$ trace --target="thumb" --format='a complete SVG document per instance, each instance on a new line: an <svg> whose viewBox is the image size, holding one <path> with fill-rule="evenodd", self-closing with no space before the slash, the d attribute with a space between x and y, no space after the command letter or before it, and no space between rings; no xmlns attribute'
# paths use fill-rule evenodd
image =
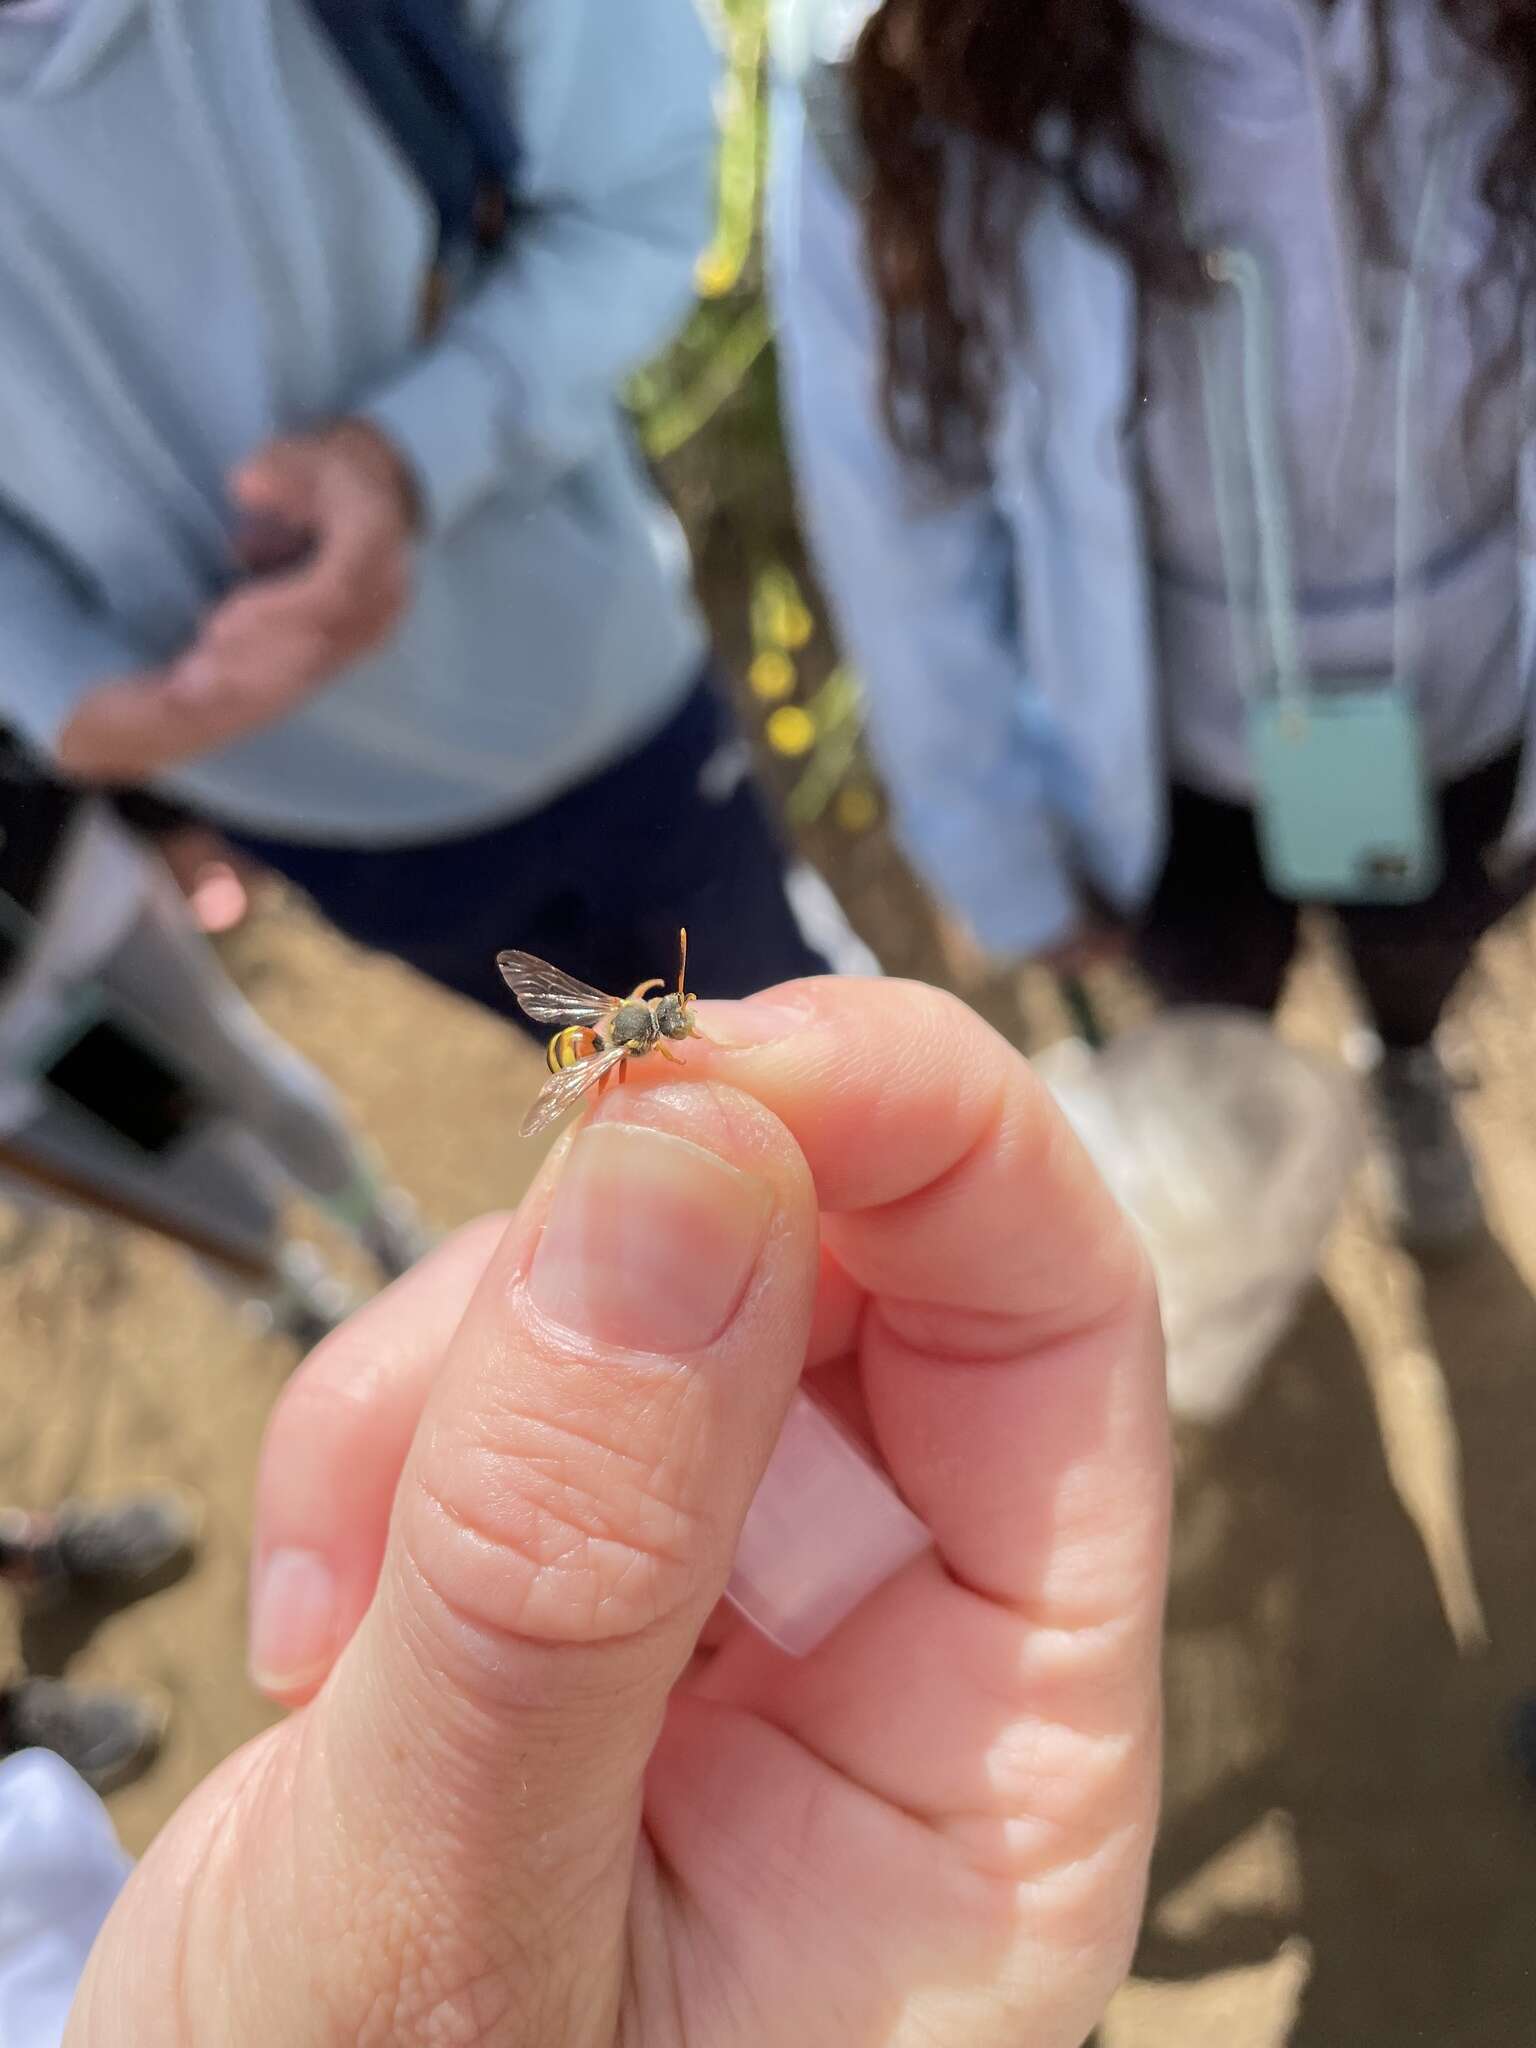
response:
<svg viewBox="0 0 1536 2048"><path fill-rule="evenodd" d="M292 438L269 443L237 468L229 479L230 492L237 506L252 517L280 520L300 529L311 524L317 516L321 465L314 442Z"/></svg>
<svg viewBox="0 0 1536 2048"><path fill-rule="evenodd" d="M725 1087L693 1083L615 1092L580 1131L492 1256L448 1351L405 1466L376 1599L312 1709L326 1796L307 1856L330 1860L338 1894L382 1915L364 1954L411 1956L440 2009L445 1983L512 1976L538 1986L538 2009L584 2015L558 2037L574 2043L614 2016L644 1772L668 1698L728 1577L738 1534L803 1364L818 1265L817 1207L805 1162L783 1126L756 1102ZM410 1988L386 1987L399 2012Z"/></svg>

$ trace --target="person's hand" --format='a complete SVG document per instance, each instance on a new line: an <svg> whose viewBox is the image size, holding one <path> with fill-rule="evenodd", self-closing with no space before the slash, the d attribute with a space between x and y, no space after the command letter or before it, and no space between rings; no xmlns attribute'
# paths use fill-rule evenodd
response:
<svg viewBox="0 0 1536 2048"><path fill-rule="evenodd" d="M941 910L936 919L936 930L948 978L954 987L962 993L971 993L981 988L998 969L1000 963L986 948L965 919L953 913Z"/></svg>
<svg viewBox="0 0 1536 2048"><path fill-rule="evenodd" d="M1148 1266L1126 1222L1025 1062L952 999L910 984L825 979L700 1013L717 1046L689 1046L689 1075L646 1061L557 1147L517 1215L466 1230L324 1344L291 1385L269 1429L260 1482L253 1662L270 1693L304 1707L225 1766L181 1811L137 1870L96 1947L66 2048L496 2044L501 2048L1073 2048L1094 2024L1131 1953L1156 1805L1168 1470L1161 1350ZM787 1659L740 1621L709 1622L787 1403L803 1372L866 1435L935 1542L805 1660ZM777 1465L771 1481L838 1546L854 1540L846 1505L802 1493Z"/></svg>
<svg viewBox="0 0 1536 2048"><path fill-rule="evenodd" d="M1132 936L1129 924L1095 905L1062 939L1030 956L1032 964L1062 975L1081 975L1096 968L1122 963L1131 953ZM1008 963L988 953L965 920L945 912L937 920L937 931L949 978L960 992L973 992Z"/></svg>
<svg viewBox="0 0 1536 2048"><path fill-rule="evenodd" d="M277 441L248 461L232 479L232 494L247 523L238 547L246 567L259 573L214 606L194 644L170 667L106 681L81 701L60 738L57 758L71 775L98 782L133 782L247 736L276 722L360 657L386 642L409 601L414 496L408 472L383 436L364 422L346 421L320 433Z"/></svg>
<svg viewBox="0 0 1536 2048"><path fill-rule="evenodd" d="M1124 922L1096 916L1086 920L1057 944L1034 956L1034 963L1060 976L1080 976L1097 968L1120 964L1129 957L1132 947L1131 930Z"/></svg>

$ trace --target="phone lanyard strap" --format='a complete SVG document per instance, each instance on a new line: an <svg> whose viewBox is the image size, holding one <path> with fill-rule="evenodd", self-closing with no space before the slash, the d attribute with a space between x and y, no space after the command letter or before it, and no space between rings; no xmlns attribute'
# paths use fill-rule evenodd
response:
<svg viewBox="0 0 1536 2048"><path fill-rule="evenodd" d="M1422 662L1424 642L1423 609L1425 568L1427 557L1424 476L1425 408L1414 409L1425 371L1424 302L1428 289L1426 274L1430 256L1442 238L1453 181L1450 172L1455 153L1454 139L1442 129L1431 148L1410 257L1398 367L1395 428L1396 493L1395 498L1393 644L1394 683L1400 691L1409 689Z"/></svg>
<svg viewBox="0 0 1536 2048"><path fill-rule="evenodd" d="M1266 670L1280 699L1300 709L1312 693L1297 605L1291 513L1278 425L1278 377L1273 356L1278 325L1269 277L1261 260L1246 249L1226 247L1206 255L1207 274L1232 289L1240 328L1240 373L1237 403L1223 399L1219 348L1208 321L1199 322L1199 354L1225 581L1233 626L1235 664L1247 696L1262 695ZM1442 236L1455 146L1443 132L1430 153L1406 278L1396 374L1394 451L1393 686L1399 693L1410 691L1423 646L1424 410L1416 405L1425 369L1423 305L1428 258ZM1250 479L1257 576L1242 569L1240 496L1232 474L1230 419L1235 412L1241 419L1240 436ZM1257 586L1268 662L1260 655L1260 629L1247 596Z"/></svg>
<svg viewBox="0 0 1536 2048"><path fill-rule="evenodd" d="M1279 443L1274 356L1275 313L1267 275L1259 259L1245 249L1227 248L1208 253L1205 266L1213 281L1230 286L1236 301L1241 334L1240 417L1252 491L1258 584L1275 687L1282 699L1300 705L1310 693L1294 596L1296 585L1289 504ZM1232 443L1214 395L1217 347L1208 322L1201 322L1200 360L1207 393L1207 418L1215 423L1211 451L1229 607L1237 637L1245 609L1243 590L1253 579L1239 576L1237 564L1237 522L1230 466L1223 453ZM1260 678L1257 628L1251 625L1245 636L1247 657L1238 673L1247 675L1249 693L1256 694Z"/></svg>

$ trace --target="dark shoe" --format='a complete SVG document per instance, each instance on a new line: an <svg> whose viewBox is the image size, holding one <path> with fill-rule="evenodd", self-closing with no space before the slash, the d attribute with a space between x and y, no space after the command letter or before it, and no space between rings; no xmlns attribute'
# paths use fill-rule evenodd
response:
<svg viewBox="0 0 1536 2048"><path fill-rule="evenodd" d="M162 1704L107 1690L86 1690L48 1679L30 1679L0 1693L0 1753L40 1748L60 1756L98 1793L110 1792L138 1776L154 1760L163 1738L168 1714Z"/></svg>
<svg viewBox="0 0 1536 2048"><path fill-rule="evenodd" d="M42 1596L75 1590L100 1595L139 1594L165 1583L184 1570L195 1552L201 1521L200 1509L186 1495L162 1490L103 1503L66 1503L51 1514L0 1511L0 1550L6 1579Z"/></svg>
<svg viewBox="0 0 1536 2048"><path fill-rule="evenodd" d="M1485 1222L1473 1158L1456 1114L1457 1084L1432 1045L1406 1050L1383 1048L1373 1074L1385 1148L1390 1200L1396 1232L1406 1250L1433 1255L1461 1250L1483 1235Z"/></svg>

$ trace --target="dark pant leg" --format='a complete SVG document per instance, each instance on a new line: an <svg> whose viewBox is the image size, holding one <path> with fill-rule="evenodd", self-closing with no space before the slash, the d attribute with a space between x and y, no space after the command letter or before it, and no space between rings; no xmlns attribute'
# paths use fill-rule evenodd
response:
<svg viewBox="0 0 1536 2048"><path fill-rule="evenodd" d="M678 927L686 924L699 991L733 997L782 979L827 969L801 935L784 889L785 861L750 775L750 758L708 685L703 683L662 731L628 758L528 819L461 838L401 849L324 848L231 834L238 845L303 888L332 923L359 944L395 955L450 990L509 1015L515 1011L494 965L497 952L508 945L539 954L580 978L618 993L651 976L676 974Z"/></svg>
<svg viewBox="0 0 1536 2048"><path fill-rule="evenodd" d="M550 882L536 837L525 827L515 826L464 838L405 848L330 847L275 840L229 830L231 843L302 890L328 922L361 947L393 955L455 994L504 1011L494 959L500 944L512 942L520 890L541 901ZM506 902L506 926L496 919L496 908Z"/></svg>
<svg viewBox="0 0 1536 2048"><path fill-rule="evenodd" d="M1421 904L1342 906L1337 917L1368 1010L1384 1044L1410 1049L1427 1043L1484 933L1522 902L1536 884L1536 862L1524 861L1508 872L1496 872L1489 863L1509 815L1521 766L1518 748L1440 791L1439 802L1445 869L1436 891Z"/></svg>
<svg viewBox="0 0 1536 2048"><path fill-rule="evenodd" d="M1296 941L1297 908L1271 893L1264 876L1251 810L1177 786L1170 791L1168 852L1161 880L1132 940L1135 960L1163 1000L1171 1004L1219 1005L1268 1013L1278 1000Z"/></svg>
<svg viewBox="0 0 1536 2048"><path fill-rule="evenodd" d="M696 692L677 720L649 748L581 793L612 862L601 878L600 916L623 951L630 983L649 974L676 975L679 926L688 930L690 985L715 998L739 998L779 982L828 972L828 961L805 939L786 890L788 859L753 773L751 749L710 685Z"/></svg>

